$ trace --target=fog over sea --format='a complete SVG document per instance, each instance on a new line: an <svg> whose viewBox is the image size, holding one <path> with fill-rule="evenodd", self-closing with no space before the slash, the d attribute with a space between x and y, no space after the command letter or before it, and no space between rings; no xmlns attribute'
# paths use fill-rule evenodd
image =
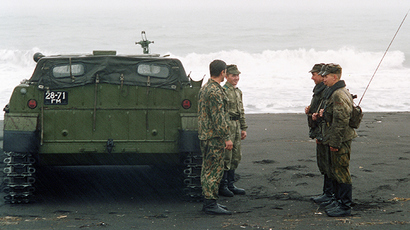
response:
<svg viewBox="0 0 410 230"><path fill-rule="evenodd" d="M379 0L313 1L291 0L287 1L263 0L246 1L220 0L195 1L181 0L158 0L142 1L134 0L102 1L84 1L76 0L59 3L49 0L27 1L5 0L0 9L0 108L6 105L13 89L21 80L30 78L35 66L32 56L38 51L46 55L69 54L90 54L94 50L116 50L118 54L142 54L142 48L134 44L141 39L141 31L146 31L147 38L155 43L150 45L151 53L166 54L180 59L193 79L209 78L209 63L215 59L221 59L230 64L237 64L241 72L239 86L243 92L246 113L303 113L304 109L310 102L314 85L309 71L315 63L339 63L343 68L343 77L351 93L358 95L357 103L400 24L410 8L410 2L405 0ZM364 112L410 111L410 23L410 18L407 18L377 72L361 104Z"/></svg>

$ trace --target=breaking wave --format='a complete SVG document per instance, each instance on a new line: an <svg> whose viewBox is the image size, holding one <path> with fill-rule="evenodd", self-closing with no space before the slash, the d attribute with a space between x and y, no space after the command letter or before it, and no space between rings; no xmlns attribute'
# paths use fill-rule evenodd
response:
<svg viewBox="0 0 410 230"><path fill-rule="evenodd" d="M383 52L371 52L359 50L353 47L346 47L338 50L316 50L312 49L276 50L268 50L258 53L253 53L237 50L222 51L213 53L190 53L184 56L178 56L170 55L181 60L186 70L194 80L207 79L209 75L209 63L215 59L225 60L228 64L235 63L241 72L239 86L243 92L245 109L247 113L302 113L304 107L310 103L313 85L309 71L315 63L339 63L343 68L343 78L351 92L361 97L369 81L381 59ZM406 86L410 85L410 68L404 67L405 55L402 51L397 50L388 52L374 78L362 103L363 111L409 111L410 94ZM0 87L0 105L6 105L13 89L21 80L29 78L34 70L35 64L32 58L35 52L41 52L46 55L60 54L57 52L43 51L37 48L29 50L0 50L0 78L3 83Z"/></svg>

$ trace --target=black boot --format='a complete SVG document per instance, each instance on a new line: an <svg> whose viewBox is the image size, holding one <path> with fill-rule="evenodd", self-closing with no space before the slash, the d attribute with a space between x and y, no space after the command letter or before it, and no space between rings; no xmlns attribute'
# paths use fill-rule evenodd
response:
<svg viewBox="0 0 410 230"><path fill-rule="evenodd" d="M219 195L227 197L233 197L234 195L234 193L230 190L228 188L228 171L224 171L223 178L221 180L219 188Z"/></svg>
<svg viewBox="0 0 410 230"><path fill-rule="evenodd" d="M228 210L227 206L219 204L218 202L217 204L218 206L223 209ZM205 207L204 205L202 211L205 211Z"/></svg>
<svg viewBox="0 0 410 230"><path fill-rule="evenodd" d="M204 199L203 207L202 212L203 210L206 214L215 215L230 215L233 213L225 209L221 208L222 207L218 204L217 204L216 200L212 199Z"/></svg>
<svg viewBox="0 0 410 230"><path fill-rule="evenodd" d="M320 204L324 202L328 202L333 199L333 182L325 173L324 177L323 194L319 196L311 198L314 202Z"/></svg>
<svg viewBox="0 0 410 230"><path fill-rule="evenodd" d="M338 202L340 204L334 208L326 210L326 214L331 217L338 217L349 216L351 215L352 195L352 184L338 184L337 191L337 197L339 198Z"/></svg>
<svg viewBox="0 0 410 230"><path fill-rule="evenodd" d="M322 208L324 207L325 209L329 208L329 207L334 205L333 203L338 201L333 197L331 197L333 198L328 201L320 203L320 207Z"/></svg>
<svg viewBox="0 0 410 230"><path fill-rule="evenodd" d="M228 210L227 206L219 204L218 202L217 205L221 208L225 210ZM205 211L205 206L204 204L202 211Z"/></svg>
<svg viewBox="0 0 410 230"><path fill-rule="evenodd" d="M228 173L228 189L234 193L232 194L240 195L244 195L246 194L245 190L241 188L237 188L234 184L235 170L229 170Z"/></svg>
<svg viewBox="0 0 410 230"><path fill-rule="evenodd" d="M339 184L336 180L332 180L333 184L334 192L334 198L328 202L321 203L320 205L323 206L321 205L325 206L325 211L330 211L332 209L336 208L340 205L339 201L340 201Z"/></svg>
<svg viewBox="0 0 410 230"><path fill-rule="evenodd" d="M338 205L338 198L336 197L337 195L337 184L338 184L336 180L330 179L332 183L332 198L328 201L320 203L320 207L324 207L325 209L326 210L332 208L333 208Z"/></svg>
<svg viewBox="0 0 410 230"><path fill-rule="evenodd" d="M339 206L340 205L338 200L334 199L335 200L331 200L330 204L329 202L325 202L328 203L323 207L325 207L325 211L330 211L330 210L335 208ZM323 203L324 204L323 202L321 205L321 207Z"/></svg>

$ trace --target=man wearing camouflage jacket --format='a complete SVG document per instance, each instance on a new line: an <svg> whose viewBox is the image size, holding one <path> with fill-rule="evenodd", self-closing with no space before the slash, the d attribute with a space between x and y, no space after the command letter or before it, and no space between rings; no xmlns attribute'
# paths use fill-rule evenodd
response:
<svg viewBox="0 0 410 230"><path fill-rule="evenodd" d="M201 173L201 182L204 198L203 211L208 214L218 215L223 214L232 214L224 206L217 204L219 185L224 172L224 165L225 149L231 150L233 146L229 136L229 128L226 119L227 96L219 83L223 82L226 74L226 63L220 60L214 60L210 65L210 73L211 77L207 83L202 87L199 93L198 112L198 130L201 150L203 158Z"/></svg>
<svg viewBox="0 0 410 230"><path fill-rule="evenodd" d="M351 215L352 193L352 181L349 169L352 139L358 136L353 128L349 126L349 121L352 114L353 106L353 100L352 96L346 88L345 82L341 80L342 68L336 64L328 64L323 74L324 78L323 83L329 87L324 97L326 101L325 108L319 112L326 122L323 129L324 138L323 143L329 146L327 149L330 153L330 166L332 179L336 181L335 186L335 195L336 201L326 207L326 212L328 216L337 217Z"/></svg>
<svg viewBox="0 0 410 230"><path fill-rule="evenodd" d="M237 66L232 64L227 66L226 80L228 80L223 87L227 95L228 99L227 121L230 133L230 137L233 143L233 149L226 151L224 173L223 177L220 184L219 194L223 196L232 197L236 194L241 195L247 194L244 189L238 188L234 185L235 172L241 160L241 140L245 139L247 135L246 129L248 128L245 121L245 117L242 99L242 91L237 86L239 79L239 74L242 73L238 70Z"/></svg>

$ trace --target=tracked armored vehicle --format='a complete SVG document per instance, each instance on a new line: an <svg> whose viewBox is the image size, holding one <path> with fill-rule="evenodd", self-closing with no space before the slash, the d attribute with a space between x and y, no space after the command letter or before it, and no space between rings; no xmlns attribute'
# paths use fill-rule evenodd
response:
<svg viewBox="0 0 410 230"><path fill-rule="evenodd" d="M4 142L3 149L6 155L4 162L5 202L10 203L27 203L32 200L35 189L35 181L42 179L35 177L36 171L45 166L116 165L159 165L180 168L184 189L188 197L200 197L200 176L201 158L197 133L197 97L202 81L193 81L186 73L179 59L148 54L148 40L144 39L137 43L143 46L145 54L122 56L113 51L96 51L88 55L68 55L46 56L38 53L33 56L37 64L30 79L24 81L14 89L8 105L4 109Z"/></svg>

